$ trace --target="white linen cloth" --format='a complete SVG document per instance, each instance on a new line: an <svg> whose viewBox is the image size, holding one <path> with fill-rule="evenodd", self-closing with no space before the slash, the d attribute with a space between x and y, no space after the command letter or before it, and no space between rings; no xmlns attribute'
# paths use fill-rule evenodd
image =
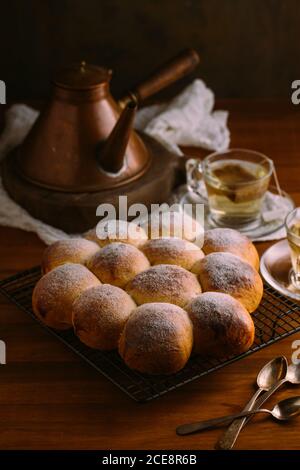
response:
<svg viewBox="0 0 300 470"><path fill-rule="evenodd" d="M200 147L211 150L218 151L224 150L228 148L230 141L230 134L227 125L228 111L213 111L215 101L213 92L207 87L202 80L197 79L172 100L168 104L155 105L141 109L137 114L135 126L138 130L142 130L157 139L171 151L178 155L183 155L178 145Z"/></svg>

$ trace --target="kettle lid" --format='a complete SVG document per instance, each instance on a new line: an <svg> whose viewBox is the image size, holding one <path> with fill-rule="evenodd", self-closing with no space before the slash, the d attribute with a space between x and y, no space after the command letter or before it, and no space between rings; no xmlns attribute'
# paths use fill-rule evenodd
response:
<svg viewBox="0 0 300 470"><path fill-rule="evenodd" d="M109 81L112 75L112 71L103 67L96 66L88 64L83 61L81 63L77 63L64 67L58 71L54 78L54 84L64 88L81 89L87 89L95 87Z"/></svg>

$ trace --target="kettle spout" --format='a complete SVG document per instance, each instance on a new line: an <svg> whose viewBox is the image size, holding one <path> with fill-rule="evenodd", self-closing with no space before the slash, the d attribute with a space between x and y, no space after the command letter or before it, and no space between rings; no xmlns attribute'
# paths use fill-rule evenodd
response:
<svg viewBox="0 0 300 470"><path fill-rule="evenodd" d="M106 171L112 173L118 173L121 169L123 167L126 150L133 125L133 121L136 113L137 103L134 101L130 101L124 109L105 143L100 155L100 166Z"/></svg>

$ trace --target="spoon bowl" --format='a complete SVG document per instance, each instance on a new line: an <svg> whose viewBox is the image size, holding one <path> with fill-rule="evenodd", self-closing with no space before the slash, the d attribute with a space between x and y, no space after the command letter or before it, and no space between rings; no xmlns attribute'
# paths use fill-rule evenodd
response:
<svg viewBox="0 0 300 470"><path fill-rule="evenodd" d="M272 416L278 420L286 421L295 417L299 415L300 413L300 398L299 396L295 396L281 401L276 404L271 412Z"/></svg>
<svg viewBox="0 0 300 470"><path fill-rule="evenodd" d="M250 400L245 406L244 411L251 411L255 406L256 401L262 392L269 392L274 386L285 378L287 374L288 366L287 360L284 356L280 356L273 359L266 364L264 366L257 375L257 383L258 389ZM242 418L234 420L226 431L219 440L216 446L217 449L231 449L234 445L238 436L246 422L251 417L242 417Z"/></svg>
<svg viewBox="0 0 300 470"><path fill-rule="evenodd" d="M288 365L287 360L284 356L280 356L275 358L266 364L260 371L257 377L257 384L260 389L266 391L270 390L274 385L277 382L282 379L286 376L288 369ZM299 369L299 380L300 378L300 367Z"/></svg>

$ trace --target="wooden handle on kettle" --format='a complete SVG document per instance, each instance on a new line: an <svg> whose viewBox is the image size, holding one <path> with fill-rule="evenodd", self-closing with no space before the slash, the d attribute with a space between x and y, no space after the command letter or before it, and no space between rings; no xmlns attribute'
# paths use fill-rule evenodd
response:
<svg viewBox="0 0 300 470"><path fill-rule="evenodd" d="M170 85L193 71L200 61L198 53L193 49L188 49L183 51L165 64L153 73L145 80L137 86L119 101L119 103L123 108L128 101L133 99L139 103Z"/></svg>

